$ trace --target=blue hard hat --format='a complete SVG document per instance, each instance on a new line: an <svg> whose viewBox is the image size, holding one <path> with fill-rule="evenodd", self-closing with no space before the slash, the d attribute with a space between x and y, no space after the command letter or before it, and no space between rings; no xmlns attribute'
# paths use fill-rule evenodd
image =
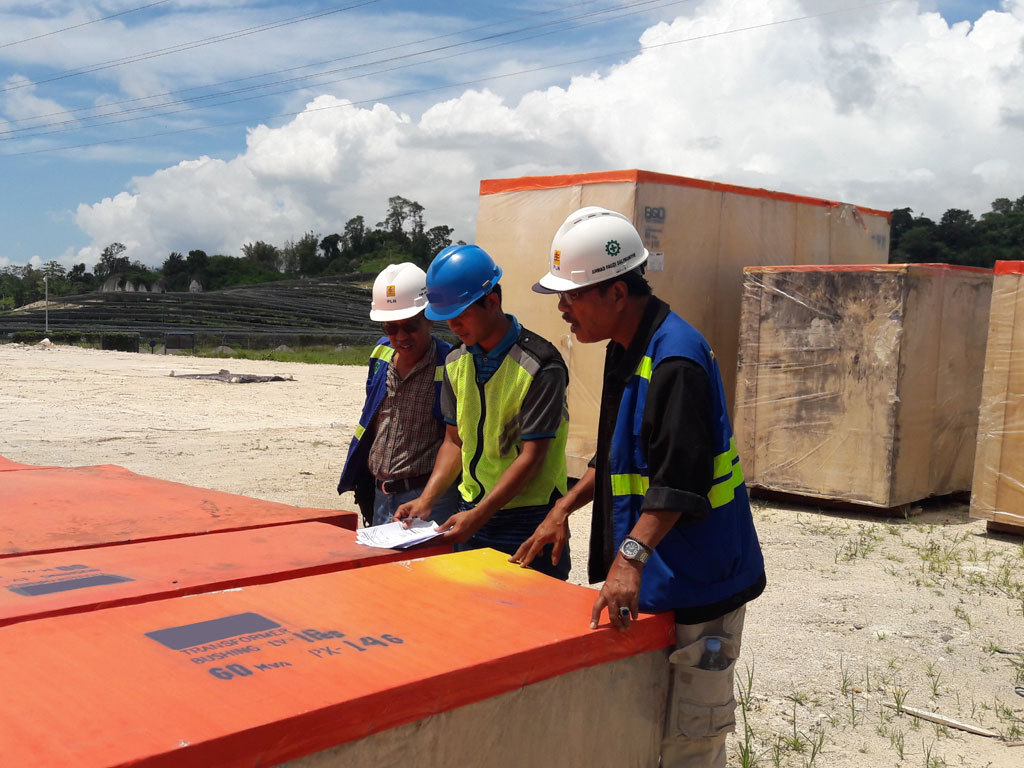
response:
<svg viewBox="0 0 1024 768"><path fill-rule="evenodd" d="M438 253L429 266L426 276L427 307L425 316L432 320L448 320L460 314L474 302L491 291L501 278L502 270L483 249L475 245L448 246Z"/></svg>

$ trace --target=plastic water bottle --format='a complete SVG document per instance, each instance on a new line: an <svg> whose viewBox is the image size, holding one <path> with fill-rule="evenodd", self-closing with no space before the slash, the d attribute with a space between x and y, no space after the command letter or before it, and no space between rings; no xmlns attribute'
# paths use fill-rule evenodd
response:
<svg viewBox="0 0 1024 768"><path fill-rule="evenodd" d="M728 667L729 661L722 652L721 647L721 639L713 637L707 637L705 643L705 649L702 655L698 666L702 669L709 670L723 670Z"/></svg>

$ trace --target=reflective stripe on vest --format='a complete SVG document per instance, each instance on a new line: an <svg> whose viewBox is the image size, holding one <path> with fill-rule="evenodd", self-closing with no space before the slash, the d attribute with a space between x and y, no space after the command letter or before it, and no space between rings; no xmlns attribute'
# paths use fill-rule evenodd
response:
<svg viewBox="0 0 1024 768"><path fill-rule="evenodd" d="M735 499L735 489L744 482L734 437L730 437L730 444L728 450L714 457L713 466L713 483L707 496L712 508L722 507ZM612 496L645 495L649 487L649 477L641 474L612 474L611 478ZM653 371L653 362L651 356L644 356L636 368L635 375L650 382Z"/></svg>
<svg viewBox="0 0 1024 768"><path fill-rule="evenodd" d="M371 359L378 359L386 361L390 361L393 357L395 352L394 348L382 344L375 347L370 354Z"/></svg>
<svg viewBox="0 0 1024 768"><path fill-rule="evenodd" d="M520 431L519 412L542 363L517 344L513 345L499 367L484 385L476 381L475 365L472 354L465 350L457 358L446 363L447 374L456 398L456 419L458 433L462 442L462 478L459 487L463 500L476 503L494 488L501 477L521 453L523 442ZM563 412L561 423L538 471L503 508L549 504L553 489L563 496L566 490L565 447L568 431L567 413Z"/></svg>
<svg viewBox="0 0 1024 768"><path fill-rule="evenodd" d="M639 474L611 474L611 480L612 494L616 496L633 495L645 495L649 487L649 477Z"/></svg>
<svg viewBox="0 0 1024 768"><path fill-rule="evenodd" d="M735 497L735 489L741 485L744 481L734 438L730 438L729 450L716 456L714 460L714 481L708 494L708 498L712 508L722 507L732 501Z"/></svg>

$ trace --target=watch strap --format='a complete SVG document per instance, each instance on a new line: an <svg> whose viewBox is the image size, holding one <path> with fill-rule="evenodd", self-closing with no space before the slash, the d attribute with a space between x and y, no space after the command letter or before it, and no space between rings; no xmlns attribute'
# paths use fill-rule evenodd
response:
<svg viewBox="0 0 1024 768"><path fill-rule="evenodd" d="M637 544L640 550L637 556L628 558L643 565L648 561L653 550L643 542L632 536L626 536L623 540L623 546L627 541ZM620 546L620 551L625 558L626 555L621 544Z"/></svg>

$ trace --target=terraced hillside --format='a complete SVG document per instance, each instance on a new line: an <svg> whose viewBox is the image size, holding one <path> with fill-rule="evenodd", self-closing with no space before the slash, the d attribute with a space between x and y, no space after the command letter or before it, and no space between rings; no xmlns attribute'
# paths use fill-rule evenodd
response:
<svg viewBox="0 0 1024 768"><path fill-rule="evenodd" d="M49 327L50 331L115 332L138 332L144 337L156 337L165 332L193 332L199 337L227 342L245 337L255 343L280 338L282 343L302 337L324 341L371 341L379 336L379 329L368 318L370 292L365 286L365 276L346 276L274 282L204 293L92 293L51 300L49 306ZM44 308L41 302L31 307L0 314L0 332L39 331L45 327Z"/></svg>

